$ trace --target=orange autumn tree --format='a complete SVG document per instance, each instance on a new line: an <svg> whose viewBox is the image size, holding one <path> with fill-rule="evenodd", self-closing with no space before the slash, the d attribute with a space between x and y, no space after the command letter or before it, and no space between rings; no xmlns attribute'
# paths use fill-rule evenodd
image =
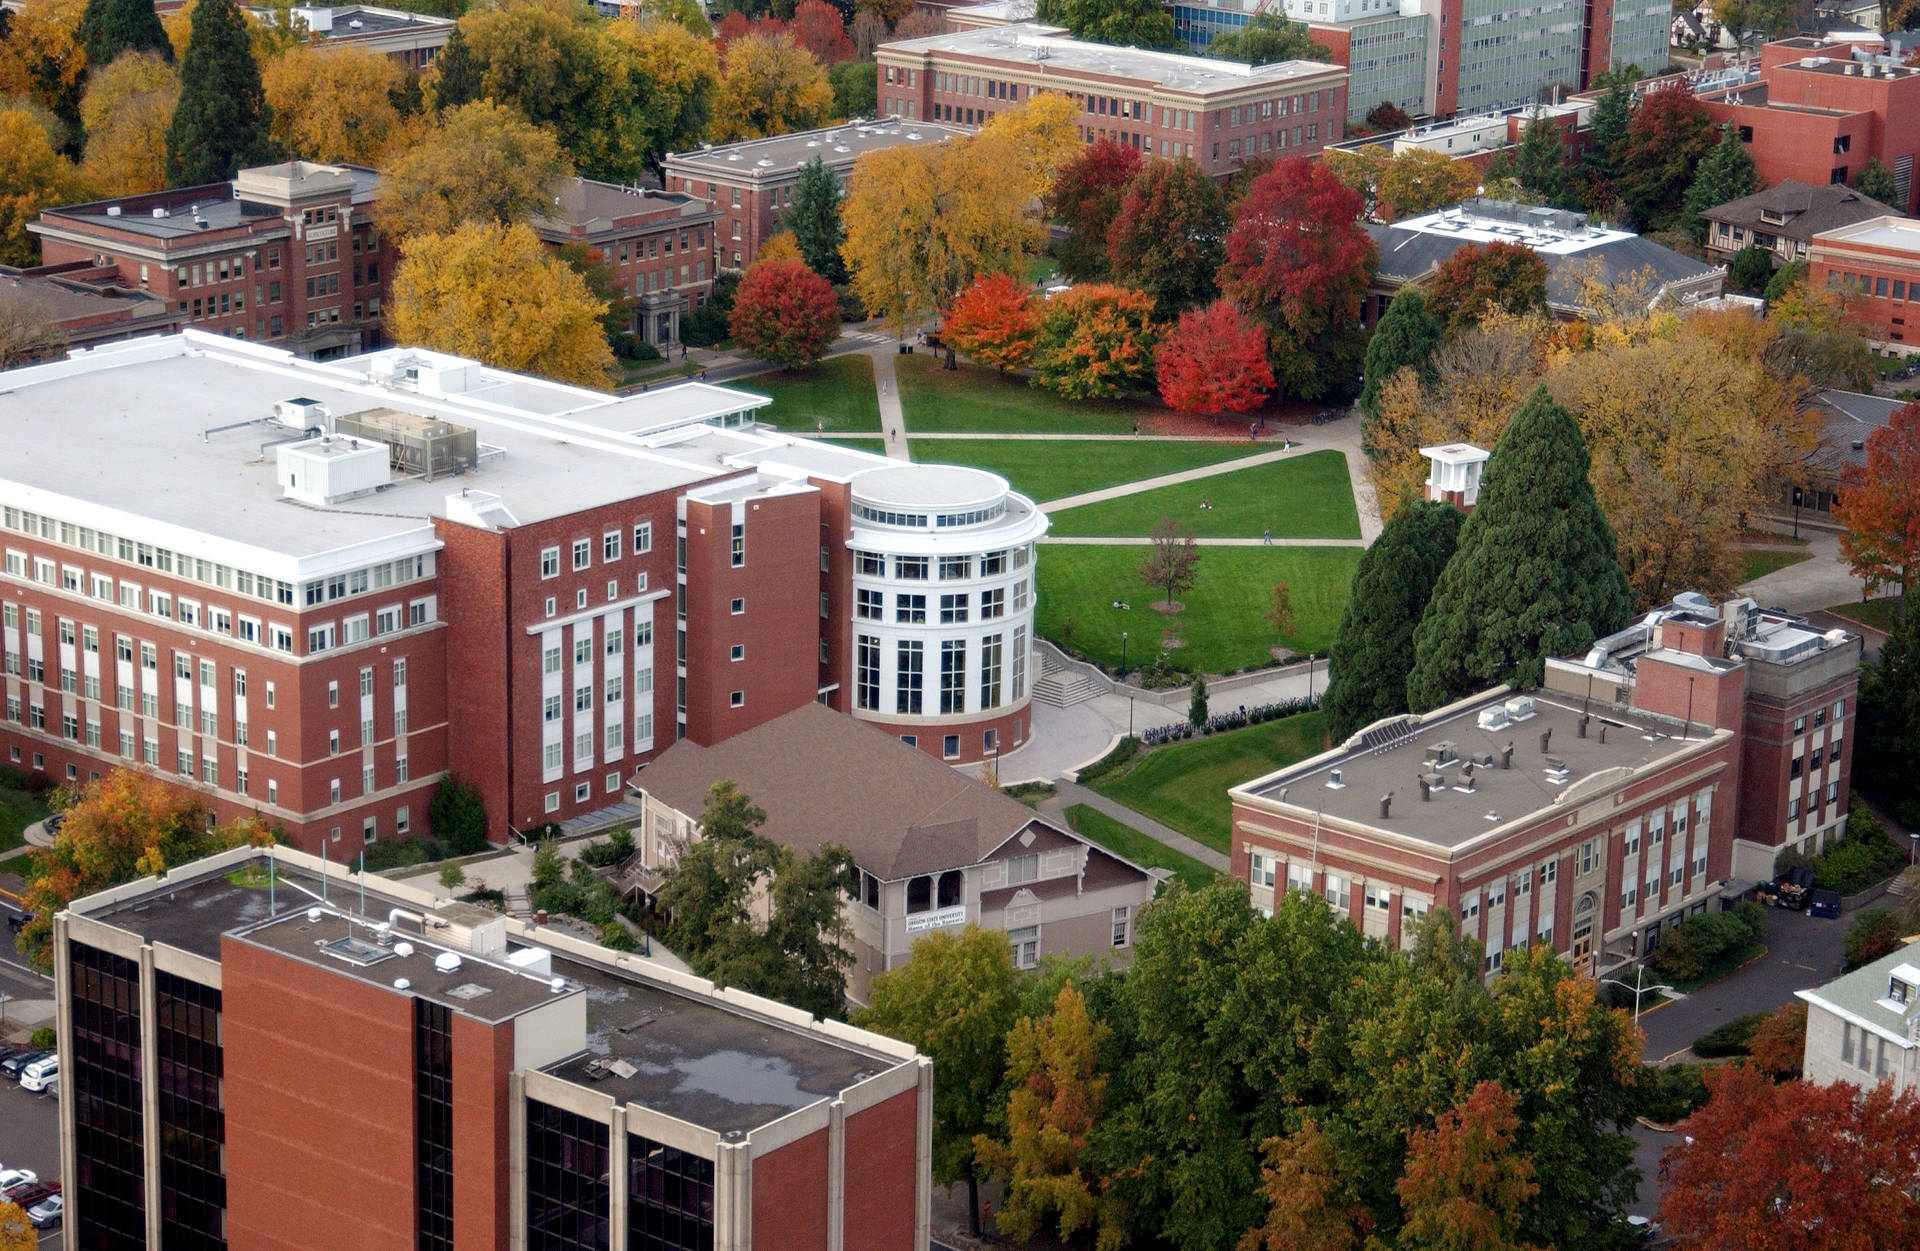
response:
<svg viewBox="0 0 1920 1251"><path fill-rule="evenodd" d="M1213 414L1244 412L1261 404L1274 387L1274 377L1266 356L1265 336L1261 329L1229 302L1220 299L1201 311L1182 313L1174 330L1160 345L1157 356L1158 388L1163 401L1176 411Z"/></svg>
<svg viewBox="0 0 1920 1251"><path fill-rule="evenodd" d="M1778 1084L1752 1065L1736 1064L1708 1070L1709 1102L1678 1127L1683 1139L1665 1158L1670 1183L1659 1209L1660 1224L1688 1251L1738 1247L1751 1251L1845 1251L1920 1246L1920 1210L1906 1190L1920 1170L1920 1098L1910 1092L1894 1096L1891 1082L1881 1081L1865 1094L1845 1081L1822 1086L1797 1080Z"/></svg>
<svg viewBox="0 0 1920 1251"><path fill-rule="evenodd" d="M202 794L143 772L117 768L99 780L88 782L67 796L66 818L50 846L35 850L27 873L26 906L36 917L19 935L18 948L39 966L47 967L52 916L74 899L141 876L153 875L216 851L247 844L263 846L273 841L273 832L257 815L219 828L212 825L212 810Z"/></svg>
<svg viewBox="0 0 1920 1251"><path fill-rule="evenodd" d="M992 273L980 276L955 298L941 331L948 344L977 363L992 366L1001 371L1026 367L1032 356L1040 319L1029 289L1006 273Z"/></svg>
<svg viewBox="0 0 1920 1251"><path fill-rule="evenodd" d="M1516 1097L1493 1080L1480 1082L1464 1102L1438 1116L1433 1130L1411 1132L1403 1175L1397 1184L1403 1215L1400 1245L1444 1251L1535 1251L1518 1234L1530 1203L1539 1190L1531 1161L1513 1147L1519 1123Z"/></svg>
<svg viewBox="0 0 1920 1251"><path fill-rule="evenodd" d="M1034 385L1052 390L1066 399L1114 399L1144 391L1152 382L1155 352L1162 330L1152 319L1155 301L1144 293L1108 284L1084 284L1055 296L1042 307L1032 362Z"/></svg>
<svg viewBox="0 0 1920 1251"><path fill-rule="evenodd" d="M1871 589L1894 587L1909 593L1920 570L1920 402L1911 402L1891 415L1887 425L1870 433L1865 441L1865 465L1850 465L1843 471L1842 488L1833 508L1847 529L1840 539L1842 556Z"/></svg>

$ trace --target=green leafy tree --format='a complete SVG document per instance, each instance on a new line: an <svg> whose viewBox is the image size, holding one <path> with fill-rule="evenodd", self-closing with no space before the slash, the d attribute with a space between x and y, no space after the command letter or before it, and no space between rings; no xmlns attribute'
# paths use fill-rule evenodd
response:
<svg viewBox="0 0 1920 1251"><path fill-rule="evenodd" d="M1710 227L1704 213L1718 206L1754 193L1760 188L1760 181L1754 161L1732 125L1723 126L1720 140L1700 164L1685 197L1685 226L1696 244L1704 244Z"/></svg>
<svg viewBox="0 0 1920 1251"><path fill-rule="evenodd" d="M978 1230L979 1197L974 1137L994 1131L996 1109L1004 1106L1008 1030L1013 1026L1018 998L1018 979L1005 933L969 925L959 935L939 930L917 940L910 963L875 976L868 1005L854 1014L854 1023L911 1044L933 1061L939 1078L934 1084L932 1175L942 1186L967 1181L972 1229Z"/></svg>
<svg viewBox="0 0 1920 1251"><path fill-rule="evenodd" d="M1621 162L1618 190L1639 229L1650 232L1672 228L1686 213L1686 200L1696 172L1716 144L1714 125L1705 108L1684 84L1676 84L1646 94L1632 114Z"/></svg>
<svg viewBox="0 0 1920 1251"><path fill-rule="evenodd" d="M1228 217L1226 202L1218 182L1207 176L1195 160L1181 158L1149 162L1127 183L1107 236L1108 262L1112 273L1127 275L1132 285L1152 297L1159 312L1167 316L1208 302L1215 294L1215 274L1220 264Z"/></svg>
<svg viewBox="0 0 1920 1251"><path fill-rule="evenodd" d="M1357 403L1362 419L1362 446L1366 450L1368 426L1378 418L1378 401L1381 389L1403 368L1412 368L1423 377L1442 337L1442 328L1428 309L1426 298L1418 288L1408 287L1396 294L1369 339L1364 362L1363 382Z"/></svg>
<svg viewBox="0 0 1920 1251"><path fill-rule="evenodd" d="M726 943L734 930L751 926L752 892L759 880L771 874L778 862L778 847L757 832L767 817L731 780L715 781L705 798L699 824L699 837L682 850L666 874L658 903L670 918L669 941L698 969L706 953Z"/></svg>
<svg viewBox="0 0 1920 1251"><path fill-rule="evenodd" d="M469 855L486 847L487 816L479 789L449 773L443 777L436 789L429 808L430 827L435 838L441 840L457 855Z"/></svg>
<svg viewBox="0 0 1920 1251"><path fill-rule="evenodd" d="M1862 779L1870 779L1892 797L1910 802L1920 788L1920 612L1908 605L1897 617L1881 647L1879 660L1862 668L1859 690L1859 716L1861 733L1855 738L1855 770Z"/></svg>
<svg viewBox="0 0 1920 1251"><path fill-rule="evenodd" d="M1548 204L1559 205L1567 199L1569 191L1569 172L1560 130L1543 112L1537 112L1524 128L1515 161L1515 172L1522 186Z"/></svg>
<svg viewBox="0 0 1920 1251"><path fill-rule="evenodd" d="M1765 289L1773 276L1772 253L1767 249L1750 244L1740 250L1735 256L1729 267L1729 281L1740 290L1757 293Z"/></svg>
<svg viewBox="0 0 1920 1251"><path fill-rule="evenodd" d="M1007 1133L1004 1141L978 1134L973 1141L982 1166L1007 1180L996 1224L998 1231L1022 1243L1050 1228L1063 1240L1072 1240L1084 1230L1098 1230L1101 1245L1111 1245L1120 1235L1117 1216L1088 1165L1090 1137L1101 1117L1108 1080L1101 1070L1101 1049L1109 1030L1089 1015L1084 997L1067 981L1044 1016L1021 1018L1007 1037L1009 1094L1005 1114Z"/></svg>
<svg viewBox="0 0 1920 1251"><path fill-rule="evenodd" d="M1035 15L1038 22L1067 27L1076 38L1102 43L1151 49L1172 49L1177 43L1171 15L1157 0L1039 0Z"/></svg>
<svg viewBox="0 0 1920 1251"><path fill-rule="evenodd" d="M1877 157L1871 155L1852 186L1860 193L1898 211L1903 211L1905 207L1898 204L1898 188L1892 170Z"/></svg>
<svg viewBox="0 0 1920 1251"><path fill-rule="evenodd" d="M1156 348L1165 329L1154 321L1155 301L1144 293L1106 284L1082 284L1052 298L1041 309L1032 358L1032 383L1072 400L1113 399L1147 390L1153 383Z"/></svg>
<svg viewBox="0 0 1920 1251"><path fill-rule="evenodd" d="M841 191L838 179L819 155L815 155L800 171L786 209L780 223L792 232L802 258L809 269L832 284L841 286L848 279L840 249L845 239L840 220Z"/></svg>
<svg viewBox="0 0 1920 1251"><path fill-rule="evenodd" d="M170 186L188 186L229 180L242 168L267 162L272 154L269 132L270 115L250 40L247 19L234 0L199 0L193 12L192 33L182 60L180 96L167 135L166 172Z"/></svg>
<svg viewBox="0 0 1920 1251"><path fill-rule="evenodd" d="M1208 54L1214 58L1242 62L1257 66L1289 60L1333 61L1333 55L1328 47L1312 39L1306 24L1289 20L1279 12L1270 11L1259 14L1238 30L1216 34L1209 45Z"/></svg>
<svg viewBox="0 0 1920 1251"><path fill-rule="evenodd" d="M1792 288L1803 283L1810 266L1805 259L1792 261L1776 270L1766 282L1763 297L1769 308Z"/></svg>
<svg viewBox="0 0 1920 1251"><path fill-rule="evenodd" d="M1415 660L1414 634L1443 569L1454 555L1464 515L1455 505L1437 501L1417 501L1400 509L1361 558L1330 654L1330 674L1322 705L1329 735L1337 743L1377 720L1407 711L1407 681Z"/></svg>
<svg viewBox="0 0 1920 1251"><path fill-rule="evenodd" d="M1545 657L1586 650L1595 638L1623 627L1632 609L1632 593L1618 562L1614 535L1594 496L1589 474L1590 458L1577 423L1541 386L1526 400L1502 434L1485 469L1476 507L1461 529L1458 550L1441 575L1415 636L1415 666L1407 681L1409 706L1422 712L1500 682L1528 688L1542 682Z"/></svg>
<svg viewBox="0 0 1920 1251"><path fill-rule="evenodd" d="M450 894L466 881L464 871L458 863L450 861L442 865L438 875L438 879L442 887Z"/></svg>
<svg viewBox="0 0 1920 1251"><path fill-rule="evenodd" d="M77 38L85 49L87 66L105 67L126 50L153 51L171 63L173 51L154 6L146 0L88 0L77 31Z"/></svg>
<svg viewBox="0 0 1920 1251"><path fill-rule="evenodd" d="M833 115L842 119L871 118L877 111L877 62L854 60L840 62L828 68L828 79L833 92Z"/></svg>
<svg viewBox="0 0 1920 1251"><path fill-rule="evenodd" d="M599 318L608 342L620 355L624 341L633 339L630 329L637 306L636 302L628 293L617 271L606 254L584 242L574 241L555 249L556 255L582 279L590 296L606 304L606 312Z"/></svg>

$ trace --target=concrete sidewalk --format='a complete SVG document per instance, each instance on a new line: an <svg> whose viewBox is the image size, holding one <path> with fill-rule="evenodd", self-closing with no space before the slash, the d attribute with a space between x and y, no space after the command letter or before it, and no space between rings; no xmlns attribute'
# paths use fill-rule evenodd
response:
<svg viewBox="0 0 1920 1251"><path fill-rule="evenodd" d="M1128 496L1165 487L1191 482L1277 462L1303 454L1304 448L1295 446L1138 480L1116 486L1040 502L1038 508L1051 512Z"/></svg>
<svg viewBox="0 0 1920 1251"><path fill-rule="evenodd" d="M894 351L882 349L868 351L872 363L886 453L890 457L903 460L911 460L896 374Z"/></svg>
<svg viewBox="0 0 1920 1251"><path fill-rule="evenodd" d="M1039 805L1039 810L1064 825L1068 823L1064 810L1073 805L1088 806L1140 832L1221 872L1229 868L1226 856L1164 825L1141 813L1111 800L1077 783L1062 780L1056 784L1056 794Z"/></svg>
<svg viewBox="0 0 1920 1251"><path fill-rule="evenodd" d="M1366 545L1363 539L1311 538L1252 538L1195 538L1195 545L1202 547L1233 547L1237 546L1361 548ZM1154 541L1147 537L1048 536L1038 540L1042 545L1085 546L1150 546Z"/></svg>

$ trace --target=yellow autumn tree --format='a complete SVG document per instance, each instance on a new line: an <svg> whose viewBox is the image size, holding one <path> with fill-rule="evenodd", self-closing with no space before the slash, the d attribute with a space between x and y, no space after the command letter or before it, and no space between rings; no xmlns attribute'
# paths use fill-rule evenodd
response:
<svg viewBox="0 0 1920 1251"><path fill-rule="evenodd" d="M6 37L0 40L0 98L29 98L60 116L70 119L75 115L87 66L85 52L76 35L86 0L27 0L11 16ZM1 194L6 184L0 183Z"/></svg>
<svg viewBox="0 0 1920 1251"><path fill-rule="evenodd" d="M665 154L694 148L708 133L721 80L718 59L710 40L694 34L678 20L649 20L640 22L622 37L632 43L637 75L647 86L637 104L644 114L644 153L647 163L657 168ZM696 5L692 13L704 24Z"/></svg>
<svg viewBox="0 0 1920 1251"><path fill-rule="evenodd" d="M191 37L193 12L198 0L186 0L185 4L162 17L162 26L173 51L175 65L183 60Z"/></svg>
<svg viewBox="0 0 1920 1251"><path fill-rule="evenodd" d="M44 208L65 202L74 196L78 182L73 164L56 151L45 128L32 112L19 108L0 109L0 263L27 266L39 263L39 243L25 228Z"/></svg>
<svg viewBox="0 0 1920 1251"><path fill-rule="evenodd" d="M1361 195L1366 212L1373 215L1380 200L1379 183L1392 159L1391 154L1380 145L1369 145L1353 150L1328 149L1320 156L1325 169L1342 185Z"/></svg>
<svg viewBox="0 0 1920 1251"><path fill-rule="evenodd" d="M608 306L592 295L582 277L546 248L528 225L471 220L446 234L420 234L407 239L394 279L390 327L396 340L472 358L499 368L530 373L582 386L605 387L614 362L600 320Z"/></svg>
<svg viewBox="0 0 1920 1251"><path fill-rule="evenodd" d="M386 231L400 238L418 234L445 234L470 221L503 223L527 219L551 203L573 170L551 131L532 125L513 110L481 100L445 112L408 147L391 155L383 170L381 195L375 212Z"/></svg>
<svg viewBox="0 0 1920 1251"><path fill-rule="evenodd" d="M789 230L781 230L764 242L755 255L751 267L777 261L791 261L805 263L794 234Z"/></svg>
<svg viewBox="0 0 1920 1251"><path fill-rule="evenodd" d="M1422 215L1473 197L1480 173L1469 163L1423 149L1413 149L1394 156L1380 172L1376 186L1378 198L1383 208L1390 208L1393 216L1401 218Z"/></svg>
<svg viewBox="0 0 1920 1251"><path fill-rule="evenodd" d="M0 1201L0 1251L37 1251L39 1244L39 1232L34 1228L21 1207L9 1201Z"/></svg>
<svg viewBox="0 0 1920 1251"><path fill-rule="evenodd" d="M931 146L901 145L869 151L856 160L840 210L845 237L841 249L854 291L869 312L884 321L902 338L911 322L933 308L929 253L936 210L932 189L941 166L943 151Z"/></svg>
<svg viewBox="0 0 1920 1251"><path fill-rule="evenodd" d="M996 114L977 136L975 142L1007 144L1025 171L1028 189L1036 199L1044 197L1054 185L1062 168L1086 147L1076 125L1080 108L1070 96L1056 92L1043 92L1017 108Z"/></svg>
<svg viewBox="0 0 1920 1251"><path fill-rule="evenodd" d="M154 191L166 186L165 168L166 134L179 96L180 82L176 69L152 50L129 50L89 76L81 104L81 122L87 137L81 172L88 197L109 198Z"/></svg>
<svg viewBox="0 0 1920 1251"><path fill-rule="evenodd" d="M825 71L809 52L784 33L777 35L753 34L733 41L726 49L724 73L716 99L711 129L715 141L763 138L822 125L833 105L833 92Z"/></svg>
<svg viewBox="0 0 1920 1251"><path fill-rule="evenodd" d="M357 47L327 48L311 44L296 44L277 55L263 68L262 83L271 114L270 136L282 151L296 158L321 162L377 166L403 129L403 119L393 99L405 82L405 71L389 57Z"/></svg>

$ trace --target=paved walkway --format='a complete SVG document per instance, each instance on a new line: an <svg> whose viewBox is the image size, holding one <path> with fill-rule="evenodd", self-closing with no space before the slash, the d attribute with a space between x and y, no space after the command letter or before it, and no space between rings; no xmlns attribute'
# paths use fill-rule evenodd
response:
<svg viewBox="0 0 1920 1251"><path fill-rule="evenodd" d="M1862 598L1863 585L1840 558L1838 532L1826 529L1813 529L1803 517L1799 531L1810 540L1806 548L1792 548L1809 552L1810 558L1770 573L1741 586L1740 592L1752 596L1762 607L1777 607L1798 613L1805 613L1839 604L1857 602ZM1775 526L1782 529L1788 523L1776 517Z"/></svg>
<svg viewBox="0 0 1920 1251"><path fill-rule="evenodd" d="M1172 849L1184 853L1221 872L1227 871L1228 861L1225 855L1138 812L1076 783L1063 780L1056 784L1056 794L1039 805L1039 811L1065 824L1065 808L1078 804L1090 807L1152 837Z"/></svg>
<svg viewBox="0 0 1920 1251"><path fill-rule="evenodd" d="M1204 479L1293 458L1306 449L1298 447L1284 448L1139 480L1115 486L1041 502L1037 506L1049 511L1062 510L1132 495L1160 488Z"/></svg>
<svg viewBox="0 0 1920 1251"><path fill-rule="evenodd" d="M888 456L903 460L911 460L895 368L896 352L888 347L873 349L867 353L872 361L886 452Z"/></svg>
<svg viewBox="0 0 1920 1251"><path fill-rule="evenodd" d="M1354 538L1220 538L1204 537L1192 540L1199 547L1230 547L1239 546L1363 548L1366 544L1362 539ZM1096 546L1150 546L1154 540L1149 537L1046 536L1039 540L1042 544Z"/></svg>

